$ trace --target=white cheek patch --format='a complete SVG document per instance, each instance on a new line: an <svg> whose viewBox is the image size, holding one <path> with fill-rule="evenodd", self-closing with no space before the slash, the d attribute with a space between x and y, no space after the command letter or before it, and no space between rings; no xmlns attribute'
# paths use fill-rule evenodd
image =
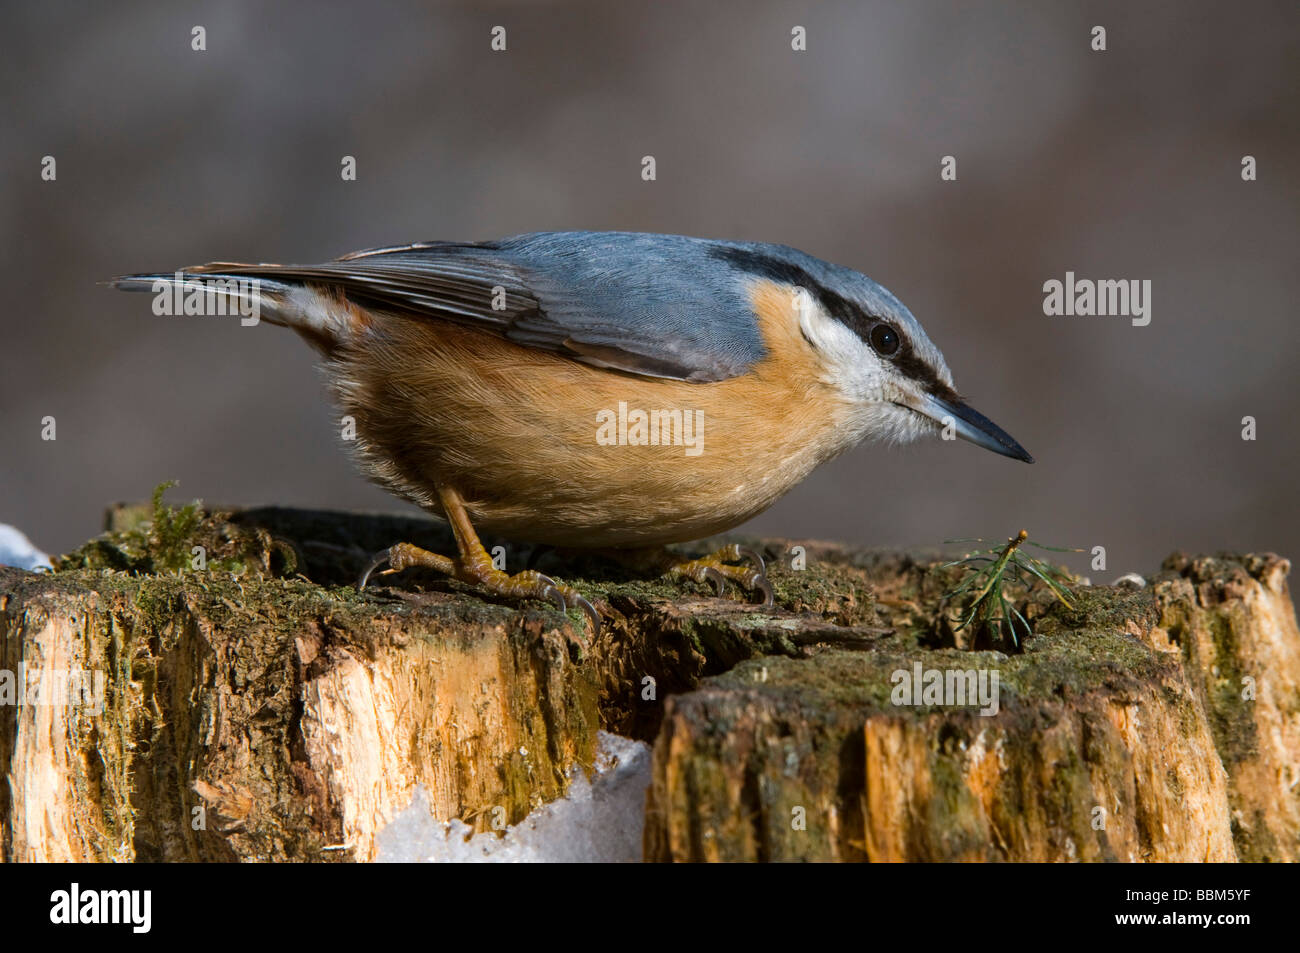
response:
<svg viewBox="0 0 1300 953"><path fill-rule="evenodd" d="M824 379L838 388L852 401L880 400L884 376L881 372L879 359L865 342L855 333L828 313L822 305L809 293L801 289L795 293L795 312L798 316L801 333L817 351L825 366Z"/></svg>
<svg viewBox="0 0 1300 953"><path fill-rule="evenodd" d="M939 426L925 417L897 404L881 401L858 405L857 412L847 425L859 440L867 439L878 443L891 444L905 444L920 438L934 435L939 432Z"/></svg>

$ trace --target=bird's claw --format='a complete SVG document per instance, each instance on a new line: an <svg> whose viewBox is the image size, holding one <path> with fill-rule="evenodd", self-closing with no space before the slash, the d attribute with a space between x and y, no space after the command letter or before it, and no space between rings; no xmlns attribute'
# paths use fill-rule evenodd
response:
<svg viewBox="0 0 1300 953"><path fill-rule="evenodd" d="M738 558L748 559L754 564L755 568L760 575L765 577L765 562L760 554L751 548L737 545L735 548Z"/></svg>
<svg viewBox="0 0 1300 953"><path fill-rule="evenodd" d="M766 575L765 561L757 551L733 543L706 557L673 564L667 569L670 575L684 576L700 583L712 582L719 597L725 595L725 581L730 580L747 590L756 590L763 595L762 605L771 606L775 604L774 590ZM727 565L740 560L748 560L754 568Z"/></svg>
<svg viewBox="0 0 1300 953"><path fill-rule="evenodd" d="M545 583L542 593L541 598L545 599L554 598L558 609L563 612L570 608L580 608L592 624L593 637L598 637L601 629L601 618L594 605L573 588L569 586L557 583L544 575L538 574L538 578Z"/></svg>
<svg viewBox="0 0 1300 953"><path fill-rule="evenodd" d="M574 591L569 602L570 607L580 607L591 623L593 632L593 638L599 637L601 630L601 619L599 613L591 602L584 597Z"/></svg>
<svg viewBox="0 0 1300 953"><path fill-rule="evenodd" d="M712 567L705 567L699 571L700 581L706 580L713 583L718 597L724 596L726 591L725 582L725 578L719 570Z"/></svg>
<svg viewBox="0 0 1300 953"><path fill-rule="evenodd" d="M426 566L480 586L498 595L520 598L536 598L549 603L563 613L569 608L581 608L592 624L594 635L599 635L601 624L599 613L591 603L575 590L544 574L529 569L513 577L493 568L489 562L452 560L406 544L398 544L375 554L358 579L357 590L362 591L381 566L389 566L378 575L388 575L412 566Z"/></svg>
<svg viewBox="0 0 1300 953"><path fill-rule="evenodd" d="M566 598L560 587L554 580L547 576L539 573L536 578L541 588L537 595L543 601L553 601L561 613L567 610Z"/></svg>
<svg viewBox="0 0 1300 953"><path fill-rule="evenodd" d="M370 577L376 569L389 563L390 553L390 549L387 548L375 554L364 570L361 574L356 585L356 590L361 591L365 589ZM389 569L380 575L391 573L394 570Z"/></svg>

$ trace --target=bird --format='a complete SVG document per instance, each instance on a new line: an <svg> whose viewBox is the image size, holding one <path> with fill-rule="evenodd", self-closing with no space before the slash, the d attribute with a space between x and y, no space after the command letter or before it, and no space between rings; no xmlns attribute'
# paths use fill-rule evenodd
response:
<svg viewBox="0 0 1300 953"><path fill-rule="evenodd" d="M445 556L399 541L373 557L357 584L415 566L429 567L504 598L550 600L558 609L581 608L598 634L601 615L579 591L531 568L511 575L493 565L478 532L555 547L611 551L664 572L722 588L726 580L772 604L773 592L760 554L734 543L699 559L682 559L664 547L725 533L767 509L820 465L868 439L894 445L943 431L1001 455L1032 464L1024 447L959 396L943 356L911 312L888 290L864 274L784 245L637 232L549 231L478 242L430 241L363 250L315 266L214 262L167 273L126 274L108 283L122 290L154 292L156 313L175 296L200 295L295 332L317 351L340 418L354 421L356 462L368 479L450 523L458 552Z"/></svg>

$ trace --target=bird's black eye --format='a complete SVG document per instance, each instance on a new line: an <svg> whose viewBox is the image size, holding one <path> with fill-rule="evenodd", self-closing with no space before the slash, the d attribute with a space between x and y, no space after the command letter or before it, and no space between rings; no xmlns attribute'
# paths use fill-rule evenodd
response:
<svg viewBox="0 0 1300 953"><path fill-rule="evenodd" d="M901 341L898 334L890 325L883 323L877 323L869 331L869 341L872 347L881 355L887 357L893 356L899 349Z"/></svg>

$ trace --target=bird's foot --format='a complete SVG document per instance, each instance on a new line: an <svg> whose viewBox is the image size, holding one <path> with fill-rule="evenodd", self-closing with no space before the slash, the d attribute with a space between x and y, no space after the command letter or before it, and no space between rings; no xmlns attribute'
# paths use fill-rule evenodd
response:
<svg viewBox="0 0 1300 953"><path fill-rule="evenodd" d="M765 565L761 556L752 549L732 543L710 555L697 559L675 562L666 570L666 575L687 578L700 583L711 582L715 587L719 596L725 595L725 580L731 580L749 592L760 592L763 596L762 606L774 605L774 592L765 572ZM728 564L748 559L750 566L734 566Z"/></svg>
<svg viewBox="0 0 1300 953"><path fill-rule="evenodd" d="M599 635L601 623L599 614L591 603L575 589L539 572L529 569L512 575L495 568L490 557L480 546L477 551L454 559L427 551L411 544L398 543L376 554L359 579L357 589L364 590L372 575L390 575L412 567L425 567L480 587L492 594L512 599L533 598L551 603L562 612L570 608L580 608L592 623L593 637Z"/></svg>

